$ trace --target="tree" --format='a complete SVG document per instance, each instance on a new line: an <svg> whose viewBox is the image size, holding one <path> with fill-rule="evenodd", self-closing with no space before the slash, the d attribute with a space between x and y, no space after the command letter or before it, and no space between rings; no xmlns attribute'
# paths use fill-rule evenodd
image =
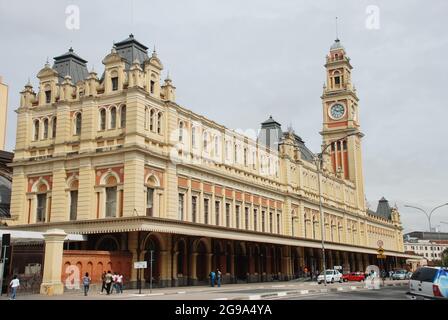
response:
<svg viewBox="0 0 448 320"><path fill-rule="evenodd" d="M442 253L441 257L442 261L442 266L447 267L448 267L448 248L446 248Z"/></svg>

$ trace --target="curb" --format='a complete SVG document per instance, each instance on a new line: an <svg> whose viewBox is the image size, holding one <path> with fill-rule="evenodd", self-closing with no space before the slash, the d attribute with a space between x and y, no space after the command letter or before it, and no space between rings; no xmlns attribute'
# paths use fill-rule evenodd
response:
<svg viewBox="0 0 448 320"><path fill-rule="evenodd" d="M286 291L274 293L269 293L256 295L252 295L245 297L241 297L227 300L259 300L265 298L278 297L282 297L290 295L295 295L299 294L302 295L306 295L318 293L329 293L345 291L351 291L368 289L364 286L349 286L345 287L330 288L322 289L312 289L296 290ZM380 287L396 287L407 286L409 283L396 283L391 284L387 284Z"/></svg>

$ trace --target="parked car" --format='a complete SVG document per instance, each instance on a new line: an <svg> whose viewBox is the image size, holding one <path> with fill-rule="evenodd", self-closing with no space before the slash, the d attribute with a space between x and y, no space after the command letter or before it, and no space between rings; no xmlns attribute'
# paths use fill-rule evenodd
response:
<svg viewBox="0 0 448 320"><path fill-rule="evenodd" d="M327 283L331 283L338 282L342 283L343 280L342 275L338 270L334 270L328 269L329 270L325 270L325 276L323 271L318 275L317 280L318 284L320 284L324 282L324 278L325 279Z"/></svg>
<svg viewBox="0 0 448 320"><path fill-rule="evenodd" d="M404 280L408 279L407 276L408 272L405 270L398 270L394 272L392 276L392 280Z"/></svg>
<svg viewBox="0 0 448 320"><path fill-rule="evenodd" d="M364 281L365 279L365 274L361 272L353 272L342 275L342 278L344 282L351 281Z"/></svg>
<svg viewBox="0 0 448 320"><path fill-rule="evenodd" d="M409 282L409 287L410 291L407 293L415 298L438 299L448 299L448 269L439 267L426 267L421 267L414 272Z"/></svg>

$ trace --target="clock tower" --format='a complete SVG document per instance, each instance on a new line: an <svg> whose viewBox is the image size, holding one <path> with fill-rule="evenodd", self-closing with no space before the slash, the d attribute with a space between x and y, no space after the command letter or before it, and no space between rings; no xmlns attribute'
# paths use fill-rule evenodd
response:
<svg viewBox="0 0 448 320"><path fill-rule="evenodd" d="M355 184L356 190L356 195L358 207L364 211L365 207L364 182L363 177L361 149L361 139L363 135L360 131L358 98L351 79L351 73L352 67L350 61L339 39L336 39L330 50L326 58L326 84L324 85L322 98L323 116L323 129L321 133L323 140L323 146L330 145L326 150L324 160L328 164L326 169L342 179L350 180Z"/></svg>

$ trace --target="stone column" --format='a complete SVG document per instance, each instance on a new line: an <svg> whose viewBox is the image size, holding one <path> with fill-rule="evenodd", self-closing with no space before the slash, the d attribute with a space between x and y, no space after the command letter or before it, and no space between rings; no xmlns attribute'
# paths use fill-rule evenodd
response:
<svg viewBox="0 0 448 320"><path fill-rule="evenodd" d="M40 293L46 295L59 295L63 294L64 288L61 278L62 267L63 247L64 240L67 235L64 230L58 229L52 229L44 233L45 245L45 251L44 266L43 277L40 289Z"/></svg>
<svg viewBox="0 0 448 320"><path fill-rule="evenodd" d="M348 252L344 252L342 253L343 255L343 272L346 273L344 272L349 272L351 271L350 268L349 258L348 257L349 253Z"/></svg>
<svg viewBox="0 0 448 320"><path fill-rule="evenodd" d="M198 253L194 252L193 252L190 257L190 268L189 281L191 281L191 283L187 283L191 285L196 285L197 279L197 274L196 269L197 259Z"/></svg>

